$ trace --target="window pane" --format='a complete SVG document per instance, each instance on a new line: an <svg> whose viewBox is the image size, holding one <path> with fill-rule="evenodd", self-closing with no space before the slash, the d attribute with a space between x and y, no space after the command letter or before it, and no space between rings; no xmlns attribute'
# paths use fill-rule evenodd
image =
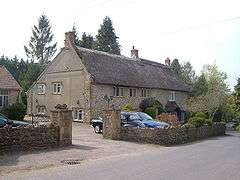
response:
<svg viewBox="0 0 240 180"><path fill-rule="evenodd" d="M132 97L133 96L133 92L132 89L129 89L129 96Z"/></svg>
<svg viewBox="0 0 240 180"><path fill-rule="evenodd" d="M116 96L119 96L119 87L116 87Z"/></svg>
<svg viewBox="0 0 240 180"><path fill-rule="evenodd" d="M3 96L0 96L0 106L3 106Z"/></svg>

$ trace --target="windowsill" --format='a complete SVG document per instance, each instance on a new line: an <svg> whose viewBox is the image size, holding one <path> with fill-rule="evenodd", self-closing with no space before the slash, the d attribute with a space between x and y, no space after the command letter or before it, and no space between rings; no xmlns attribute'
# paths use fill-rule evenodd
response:
<svg viewBox="0 0 240 180"><path fill-rule="evenodd" d="M52 93L52 95L61 95L61 93Z"/></svg>
<svg viewBox="0 0 240 180"><path fill-rule="evenodd" d="M45 95L45 93L38 93L38 95Z"/></svg>
<svg viewBox="0 0 240 180"><path fill-rule="evenodd" d="M124 98L124 96L113 96L113 98Z"/></svg>
<svg viewBox="0 0 240 180"><path fill-rule="evenodd" d="M169 100L169 102L175 102L175 100Z"/></svg>

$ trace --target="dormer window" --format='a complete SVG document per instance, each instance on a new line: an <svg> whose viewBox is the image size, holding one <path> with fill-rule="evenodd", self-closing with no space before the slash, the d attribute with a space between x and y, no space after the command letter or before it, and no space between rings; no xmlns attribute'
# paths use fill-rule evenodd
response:
<svg viewBox="0 0 240 180"><path fill-rule="evenodd" d="M171 91L169 95L169 101L175 101L176 97L175 96L175 92L173 91Z"/></svg>

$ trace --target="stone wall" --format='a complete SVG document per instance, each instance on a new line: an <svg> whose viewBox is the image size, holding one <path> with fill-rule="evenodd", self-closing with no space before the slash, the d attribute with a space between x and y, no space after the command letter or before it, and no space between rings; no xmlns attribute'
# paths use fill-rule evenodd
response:
<svg viewBox="0 0 240 180"><path fill-rule="evenodd" d="M30 126L20 127L15 127L15 128L7 126L3 128L0 128L0 153L11 151L14 152L14 151L33 150L45 149L51 147L55 147L59 145L59 127L54 125L33 127L32 125L28 125Z"/></svg>
<svg viewBox="0 0 240 180"><path fill-rule="evenodd" d="M204 126L199 128L191 127L179 127L167 129L149 128L129 128L121 127L120 141L121 140L131 141L135 142L148 143L164 145L168 145L181 144L198 140L214 136L221 136L225 134L225 125L220 123L216 123L218 124L214 124L211 126Z"/></svg>

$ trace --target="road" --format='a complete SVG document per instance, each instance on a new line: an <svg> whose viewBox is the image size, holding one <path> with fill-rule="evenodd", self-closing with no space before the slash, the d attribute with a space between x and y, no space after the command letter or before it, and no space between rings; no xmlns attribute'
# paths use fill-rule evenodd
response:
<svg viewBox="0 0 240 180"><path fill-rule="evenodd" d="M189 144L179 146L156 149L138 153L127 155L112 156L96 160L90 161L77 165L69 165L53 168L45 169L18 174L9 174L0 178L5 180L10 179L28 179L59 180L72 179L91 180L95 179L102 180L240 180L240 135L233 132L232 134L224 137L217 137Z"/></svg>

